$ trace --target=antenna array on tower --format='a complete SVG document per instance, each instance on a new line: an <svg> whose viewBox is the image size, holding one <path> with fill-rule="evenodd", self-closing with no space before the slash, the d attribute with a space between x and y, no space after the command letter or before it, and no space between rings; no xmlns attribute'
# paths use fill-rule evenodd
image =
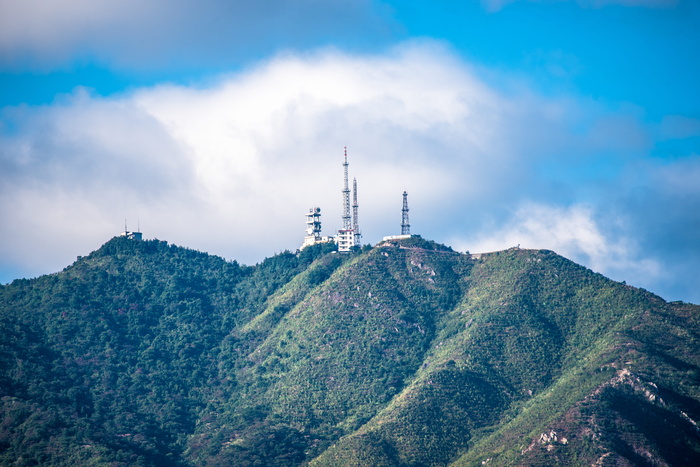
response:
<svg viewBox="0 0 700 467"><path fill-rule="evenodd" d="M360 244L361 233L359 227L359 219L358 212L359 208L357 192L357 182L356 178L353 178L353 203L352 207L353 223L353 229L355 236L355 244Z"/></svg>
<svg viewBox="0 0 700 467"><path fill-rule="evenodd" d="M347 147L344 150L344 160L343 164L344 172L344 183L342 192L343 196L343 210L342 225L344 230L348 230L352 229L351 221L350 200L350 191L348 183L348 170L347 151Z"/></svg>
<svg viewBox="0 0 700 467"><path fill-rule="evenodd" d="M345 252L349 251L355 246L359 244L360 236L358 225L357 183L355 178L353 184L353 200L352 211L353 215L351 217L350 192L348 178L348 171L347 148L344 148L344 159L343 163L344 181L342 193L343 197L343 204L342 227L337 233L336 240L338 247L338 251Z"/></svg>
<svg viewBox="0 0 700 467"><path fill-rule="evenodd" d="M319 243L335 242L340 252L347 252L360 245L362 235L359 226L359 211L357 179L353 177L352 196L352 205L350 199L349 176L349 167L347 150L345 146L343 157L342 222L342 226L335 236L321 237L320 208L316 207L310 209L306 215L307 219L307 233L301 248ZM396 235L383 238L385 239L398 240L410 237L409 211L406 191L404 191L402 212L401 235Z"/></svg>

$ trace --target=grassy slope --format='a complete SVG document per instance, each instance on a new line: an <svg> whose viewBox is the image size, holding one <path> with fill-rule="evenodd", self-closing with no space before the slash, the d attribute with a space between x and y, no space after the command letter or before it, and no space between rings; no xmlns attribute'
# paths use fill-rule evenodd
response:
<svg viewBox="0 0 700 467"><path fill-rule="evenodd" d="M589 465L601 457L639 463L638 451L651 450L650 458L675 460L691 458L700 452L692 436L693 424L682 415L680 407L668 408L669 413L649 412L650 420L632 416L652 379L664 382L667 398L683 402L683 410L697 413L698 381L691 382L697 368L697 343L689 330L681 340L671 336L681 334L686 319L697 323L697 308L685 307L685 317L679 317L676 308L645 292L610 281L547 251L511 250L483 257L463 279L467 285L462 301L441 319L441 329L413 382L370 422L342 440L314 461L314 465L418 465L454 462L458 465L480 465L486 461L498 465ZM639 366L642 373L663 368L659 361L647 362L650 343L642 350L627 337L646 328L646 340L665 339L669 354L685 356L674 364L691 374L679 377L669 366L673 357L666 356L666 373L647 380L634 374L626 378L622 368ZM680 434L675 451L667 439L641 438L635 434L632 441L612 438L609 433L634 433L672 414L675 420L667 423ZM607 413L611 406L621 413L614 421ZM663 335L655 333L661 320ZM674 389L678 383L686 385L683 390Z"/></svg>
<svg viewBox="0 0 700 467"><path fill-rule="evenodd" d="M610 281L551 252L514 249L474 259L418 238L347 256L312 247L299 256L283 253L251 268L160 242L135 242L117 238L62 273L1 287L0 352L3 425L0 434L0 460L64 464L223 465L480 465L486 461L498 465L589 465L598 461L622 465L654 459L678 465L700 452L693 420L700 419L699 306L667 303L647 292ZM657 422L675 437L651 429Z"/></svg>
<svg viewBox="0 0 700 467"><path fill-rule="evenodd" d="M420 367L435 335L437 317L453 306L460 294L453 268L467 258L456 253L391 248L377 249L347 262L303 300L290 307L267 337L246 356L247 365L237 375L241 390L236 400L220 413L240 414L243 406L255 409L256 413L242 421L230 418L219 423L223 449L216 455L220 462L244 462L249 460L245 451L255 443L251 436L261 437L260 431L250 432L248 426L259 425L271 436L282 427L303 433L308 439L302 458L311 458L340 436L351 432L373 417L406 383ZM290 289L305 281L305 272L289 284Z"/></svg>
<svg viewBox="0 0 700 467"><path fill-rule="evenodd" d="M667 304L657 297L644 291L605 280L597 280L575 294L579 308L576 326L564 348L561 368L546 390L520 406L514 417L477 443L454 464L459 465L481 465L485 460L497 465L590 465L600 462L605 465L689 465L700 456L700 446L695 420L700 419L698 399L700 391L698 343L700 307L680 304Z"/></svg>

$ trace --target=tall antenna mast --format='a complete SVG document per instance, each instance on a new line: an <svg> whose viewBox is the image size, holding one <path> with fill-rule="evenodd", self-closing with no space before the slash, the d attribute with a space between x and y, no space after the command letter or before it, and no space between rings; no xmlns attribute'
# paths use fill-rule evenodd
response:
<svg viewBox="0 0 700 467"><path fill-rule="evenodd" d="M410 235L409 211L407 197L408 196L406 191L404 191L403 194L402 220L401 227L401 235Z"/></svg>
<svg viewBox="0 0 700 467"><path fill-rule="evenodd" d="M348 168L347 153L347 149L345 146L344 151L344 160L343 164L344 170L344 187L342 191L343 195L343 211L342 224L344 230L350 230L352 227L351 222L350 199L350 192L348 184Z"/></svg>
<svg viewBox="0 0 700 467"><path fill-rule="evenodd" d="M356 239L359 239L360 235L358 214L358 210L359 204L358 206L357 189L357 182L356 178L353 178L353 203L352 207L353 215L353 228L355 235Z"/></svg>

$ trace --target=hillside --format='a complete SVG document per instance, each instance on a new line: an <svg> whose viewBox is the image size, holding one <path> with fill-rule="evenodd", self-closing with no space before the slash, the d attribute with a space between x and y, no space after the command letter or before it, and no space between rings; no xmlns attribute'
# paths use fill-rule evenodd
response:
<svg viewBox="0 0 700 467"><path fill-rule="evenodd" d="M251 267L162 242L116 238L59 273L0 287L0 395L1 399L0 464L5 465L488 465L689 465L700 456L700 306L666 302L651 293L610 280L549 251L515 249L474 257L416 237L341 255L325 244L307 248L300 254L282 253Z"/></svg>

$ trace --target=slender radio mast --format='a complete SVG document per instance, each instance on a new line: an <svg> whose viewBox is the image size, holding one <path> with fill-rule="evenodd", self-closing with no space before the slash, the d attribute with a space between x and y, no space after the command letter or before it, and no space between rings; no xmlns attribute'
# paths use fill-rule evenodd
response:
<svg viewBox="0 0 700 467"><path fill-rule="evenodd" d="M408 196L406 191L404 191L403 194L402 220L401 227L401 235L410 235L409 211L407 197Z"/></svg>
<svg viewBox="0 0 700 467"><path fill-rule="evenodd" d="M344 160L343 164L344 170L344 187L342 191L343 195L343 210L342 225L344 230L348 230L352 229L351 217L350 202L350 192L348 184L348 168L347 153L347 149L345 146L344 151Z"/></svg>
<svg viewBox="0 0 700 467"><path fill-rule="evenodd" d="M361 234L359 229L358 208L359 208L357 194L357 181L355 177L353 180L353 203L352 207L353 219L353 229L355 236L355 244L359 243L359 238L360 240Z"/></svg>

